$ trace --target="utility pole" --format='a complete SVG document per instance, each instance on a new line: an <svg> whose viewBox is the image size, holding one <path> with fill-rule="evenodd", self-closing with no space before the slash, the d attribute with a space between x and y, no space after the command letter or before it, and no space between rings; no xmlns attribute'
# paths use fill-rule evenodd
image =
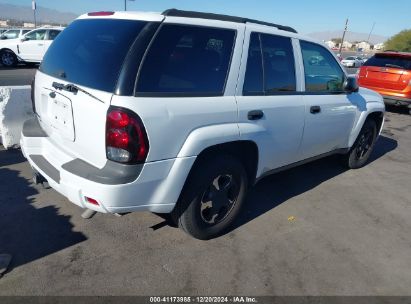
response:
<svg viewBox="0 0 411 304"><path fill-rule="evenodd" d="M367 39L367 44L369 44L370 37L372 33L375 26L375 22L374 22L371 29Z"/></svg>
<svg viewBox="0 0 411 304"><path fill-rule="evenodd" d="M32 0L32 6L34 17L34 25L35 29L37 27L36 24L36 4L35 0Z"/></svg>
<svg viewBox="0 0 411 304"><path fill-rule="evenodd" d="M341 55L342 49L345 37L346 32L348 27L348 18L346 19L345 28L343 33L342 40L340 46L339 53L341 57Z"/></svg>
<svg viewBox="0 0 411 304"><path fill-rule="evenodd" d="M124 10L127 11L127 1L136 1L134 0L124 0Z"/></svg>

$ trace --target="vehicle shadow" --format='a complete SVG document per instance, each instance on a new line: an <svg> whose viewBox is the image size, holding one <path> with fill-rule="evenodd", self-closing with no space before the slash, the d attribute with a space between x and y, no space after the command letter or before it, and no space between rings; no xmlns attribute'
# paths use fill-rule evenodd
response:
<svg viewBox="0 0 411 304"><path fill-rule="evenodd" d="M339 161L339 155L334 155L286 171L281 172L265 178L250 190L244 207L240 215L226 234L249 222L280 205L293 197L297 196L314 188L322 183L339 175L348 170L347 168L343 167ZM368 164L372 163L397 148L398 144L396 140L384 136L380 136L376 144Z"/></svg>
<svg viewBox="0 0 411 304"><path fill-rule="evenodd" d="M399 106L389 105L385 105L387 113L388 112L394 113L398 114L409 115L409 109L405 106Z"/></svg>
<svg viewBox="0 0 411 304"><path fill-rule="evenodd" d="M21 163L26 161L20 149L15 149L5 150L1 144L0 142L0 167Z"/></svg>
<svg viewBox="0 0 411 304"><path fill-rule="evenodd" d="M12 261L8 268L8 272L17 267L49 255L86 240L86 236L79 232L74 232L69 216L59 214L59 209L53 206L37 207L33 207L34 196L39 192L30 185L29 181L25 178L19 175L19 171L4 167L5 164L13 164L20 163L23 159L17 154L11 151L0 151L0 199L0 253L12 254Z"/></svg>
<svg viewBox="0 0 411 304"><path fill-rule="evenodd" d="M8 70L25 69L37 69L39 66L39 64L32 63L20 64L16 65L18 66L13 67L9 67L3 66L0 62L0 70Z"/></svg>

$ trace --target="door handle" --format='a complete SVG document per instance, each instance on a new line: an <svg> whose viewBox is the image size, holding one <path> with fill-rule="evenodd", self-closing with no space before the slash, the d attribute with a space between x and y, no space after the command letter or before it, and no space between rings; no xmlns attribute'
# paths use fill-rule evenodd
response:
<svg viewBox="0 0 411 304"><path fill-rule="evenodd" d="M317 114L321 112L321 107L319 106L311 106L310 109L310 113L313 114Z"/></svg>
<svg viewBox="0 0 411 304"><path fill-rule="evenodd" d="M253 110L248 112L248 120L258 120L262 118L263 118L264 114L262 110Z"/></svg>
<svg viewBox="0 0 411 304"><path fill-rule="evenodd" d="M44 46L44 44L40 43L39 42L38 46Z"/></svg>

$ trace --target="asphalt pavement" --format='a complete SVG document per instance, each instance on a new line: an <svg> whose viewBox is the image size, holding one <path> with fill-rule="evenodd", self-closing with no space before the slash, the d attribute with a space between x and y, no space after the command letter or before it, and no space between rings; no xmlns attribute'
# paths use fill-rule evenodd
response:
<svg viewBox="0 0 411 304"><path fill-rule="evenodd" d="M262 179L249 194L245 208L230 233L211 241L199 241L191 238L158 215L147 213L133 213L120 217L98 214L90 220L81 219L82 210L54 191L33 186L31 169L19 150L0 150L0 253L10 253L13 257L9 269L0 280L0 295L312 295L411 295L411 200L410 196L411 148L411 118L406 111L392 109L387 114L384 129L367 166L358 170L347 170L340 166L337 157L331 157Z"/></svg>
<svg viewBox="0 0 411 304"><path fill-rule="evenodd" d="M0 64L0 86L11 86L30 85L34 77L37 70L37 66L32 66L20 65L14 68L6 68Z"/></svg>

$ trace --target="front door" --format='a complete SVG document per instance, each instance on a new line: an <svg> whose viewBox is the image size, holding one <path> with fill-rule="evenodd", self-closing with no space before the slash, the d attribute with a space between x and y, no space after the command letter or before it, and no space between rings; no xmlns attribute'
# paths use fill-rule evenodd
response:
<svg viewBox="0 0 411 304"><path fill-rule="evenodd" d="M349 135L354 123L356 112L356 106L352 101L356 100L354 93L350 94L344 91L345 74L331 53L323 47L317 44L304 41L300 42L303 64L304 62L305 88L304 101L306 105L304 134L301 148L302 158L306 159L339 149L347 147Z"/></svg>
<svg viewBox="0 0 411 304"><path fill-rule="evenodd" d="M19 57L26 61L33 61L38 62L42 60L44 53L45 44L45 40L47 29L40 29L32 31L25 35L23 40L19 44Z"/></svg>

